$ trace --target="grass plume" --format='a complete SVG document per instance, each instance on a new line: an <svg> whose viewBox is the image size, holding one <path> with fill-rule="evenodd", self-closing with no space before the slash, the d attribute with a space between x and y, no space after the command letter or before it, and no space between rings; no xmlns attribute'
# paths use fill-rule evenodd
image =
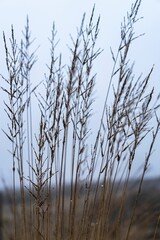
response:
<svg viewBox="0 0 160 240"><path fill-rule="evenodd" d="M55 50L58 43L54 23L50 41L50 59L44 81L40 83L44 88L43 93L38 91L38 85L32 86L31 72L37 60L36 49L31 51L33 42L31 35L28 17L20 47L15 38L13 26L9 45L4 34L3 36L6 59L7 77L1 76L7 85L2 88L9 99L4 103L9 122L7 130L3 130L12 145L11 149L13 176L13 224L9 234L11 239L17 240L22 239L48 240L53 239L59 240L102 239L132 239L132 227L134 223L136 208L141 194L143 182L157 136L159 132L160 122L157 112L158 108L151 105L154 94L154 88L149 91L147 89L153 71L153 67L144 79L141 75L137 79L134 74L134 64L129 61L128 54L133 42L139 37L135 35L134 26L138 19L138 11L142 1L136 0L121 25L121 38L116 55L111 49L113 64L113 70L110 78L98 131L93 144L90 143L90 120L93 120L92 113L94 98L94 90L96 82L96 75L93 71L94 61L101 53L101 49L97 47L96 42L99 34L100 16L94 24L94 6L88 25L86 23L84 14L76 39L71 38L70 55L70 62L63 66L63 54L56 55ZM144 159L142 174L139 180L133 204L127 221L125 220L128 197L128 192L133 165L139 147L147 136L150 136L150 145ZM37 100L37 104L39 111L39 130L34 135L33 122L33 109L32 102L33 98ZM17 201L16 179L18 174L19 179L20 195L20 205ZM158 233L159 216L157 217L156 231L152 234L155 240ZM108 99L111 95L113 96L112 104ZM24 170L27 162L28 171ZM120 193L117 201L116 193ZM157 123L153 126L153 119ZM118 207L115 211L115 203Z"/></svg>

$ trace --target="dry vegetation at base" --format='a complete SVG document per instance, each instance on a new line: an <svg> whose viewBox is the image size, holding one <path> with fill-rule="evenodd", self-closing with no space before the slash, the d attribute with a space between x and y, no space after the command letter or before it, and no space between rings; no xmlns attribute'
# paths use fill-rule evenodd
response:
<svg viewBox="0 0 160 240"><path fill-rule="evenodd" d="M160 197L160 189L159 185L160 179L149 179L144 181L143 185L143 189L139 198L138 203L135 210L133 224L130 233L129 239L132 240L138 239L145 240L156 239L156 240L160 239L160 228L159 224L156 230L155 226L158 224L159 219L160 207L159 195ZM130 219L133 210L138 188L138 180L133 180L129 182L128 190L127 190L125 202L124 201L122 205L123 191L122 184L117 192L117 185L113 194L108 216L108 220L102 239L125 239L126 234L130 223ZM74 231L74 239L86 239L86 235L87 235L87 239L99 239L96 235L98 231L98 215L101 202L100 199L100 192L98 195L95 204L94 201L94 186L91 192L91 198L89 206L88 217L89 217L88 222L87 234L84 234L84 236L80 234L80 224L82 217L84 202L85 193L82 189L78 192L78 196L76 212ZM3 216L3 240L10 240L14 238L12 234L13 230L12 226L13 216L13 211L11 202L9 202L9 198L5 192L3 199L4 203ZM63 225L66 226L63 230L64 230L64 239L67 239L68 233L68 222L70 195L69 191L71 187L67 186L66 189L65 203L64 216L64 221ZM54 227L54 218L56 211L54 203L52 201L52 210L50 224ZM20 193L17 189L17 210L19 213L16 215L20 217L20 211L21 206L20 199ZM117 230L118 217L120 213L120 210L123 206L123 211L121 221ZM28 213L30 207L28 195L26 191L26 206ZM17 229L22 229L22 222L18 221ZM21 231L17 231L17 239L20 240L21 238ZM52 239L54 239L54 228L50 228ZM27 226L29 232L33 226ZM29 215L26 217L28 218L27 222L29 222ZM107 220L106 218L103 221Z"/></svg>
<svg viewBox="0 0 160 240"><path fill-rule="evenodd" d="M134 73L134 65L128 58L128 54L133 42L138 38L135 34L134 27L138 20L138 11L142 1L138 0L131 6L130 10L121 25L121 38L116 55L111 49L113 61L113 70L109 82L98 130L94 141L90 143L90 120L92 119L93 97L96 76L93 72L94 61L102 51L96 45L99 30L100 16L94 25L94 7L88 24L85 24L85 14L75 40L71 37L72 44L70 48L70 62L63 67L63 53L57 56L55 50L57 45L55 25L53 25L51 41L50 59L44 81L39 84L44 86L43 94L38 92L38 86L33 86L31 70L36 66L37 59L32 44L32 40L28 18L20 46L15 38L14 29L12 29L9 44L5 34L3 35L6 59L7 76L1 76L4 83L2 88L8 98L4 103L9 122L4 132L11 143L11 149L13 176L13 187L11 195L10 209L4 211L4 236L10 240L49 240L53 239L58 240L98 240L113 239L117 240L142 239L152 235L154 240L159 238L159 206L157 206L157 198L149 198L150 188L142 192L145 176L160 128L160 120L158 116L159 106L159 96L155 96L154 89L147 90L152 75L153 67L146 76L136 77ZM148 148L142 159L144 164L135 191L130 187L132 171L137 152L147 137L148 139ZM34 133L33 100L37 100L39 110L39 130ZM17 176L19 180L19 190L17 194ZM29 169L26 173L26 163ZM112 101L108 100L112 95ZM155 213L152 208L156 207ZM5 230L9 227L9 231Z"/></svg>

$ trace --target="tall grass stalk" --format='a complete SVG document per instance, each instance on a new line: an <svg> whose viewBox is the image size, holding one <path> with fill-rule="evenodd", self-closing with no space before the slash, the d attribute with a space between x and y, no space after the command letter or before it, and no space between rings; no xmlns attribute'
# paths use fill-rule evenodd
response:
<svg viewBox="0 0 160 240"><path fill-rule="evenodd" d="M133 43L139 36L135 35L134 26L138 20L138 11L142 1L136 0L121 25L121 37L119 46L116 54L111 50L113 62L113 68L103 107L102 115L96 137L91 145L90 140L91 131L89 125L93 119L92 114L96 74L93 73L94 61L102 51L96 45L99 32L100 17L94 22L95 7L93 8L90 19L86 26L85 13L75 39L71 38L72 45L69 49L70 53L70 63L63 66L63 54L57 55L55 50L58 43L54 23L50 43L50 62L47 66L47 72L44 80L40 84L44 86L43 92L38 92L38 85L32 87L31 71L37 60L35 51L33 49L28 17L20 47L16 41L13 26L11 30L10 44L8 44L5 34L3 35L6 57L7 77L2 76L7 85L1 88L6 92L8 99L5 103L5 110L9 120L8 129L4 131L12 146L11 150L13 171L13 234L12 239L58 240L91 239L130 239L130 235L134 221L135 212L146 172L157 136L159 132L160 121L157 115L157 107L152 107L152 100L154 96L154 88L149 91L147 89L153 71L153 67L144 79L141 74L137 79L134 74L134 64L129 61L129 51ZM134 204L127 223L125 221L128 186L137 152L144 140L151 135L148 151L144 159L144 166ZM33 125L34 119L32 103L32 98L36 98L39 109L39 130L33 135ZM19 204L16 196L17 174L19 178L20 195L21 203ZM118 209L113 209L117 197L116 193L120 193L118 197ZM156 126L152 126L153 121L156 121ZM112 103L108 98L112 95ZM28 163L28 171L24 170Z"/></svg>

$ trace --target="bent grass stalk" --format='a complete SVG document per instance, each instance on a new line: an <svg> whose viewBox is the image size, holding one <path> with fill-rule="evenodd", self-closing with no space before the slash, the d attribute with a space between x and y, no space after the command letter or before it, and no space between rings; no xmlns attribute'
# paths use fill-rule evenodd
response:
<svg viewBox="0 0 160 240"><path fill-rule="evenodd" d="M134 72L134 64L130 63L128 56L132 43L140 36L135 36L134 26L138 19L137 14L142 1L136 0L121 26L121 40L116 54L111 50L113 61L113 68L106 95L99 127L95 141L91 146L90 141L90 133L89 122L92 118L93 98L96 76L93 72L94 60L101 54L101 49L97 49L96 43L99 32L100 17L94 25L95 6L92 11L89 24L85 26L85 14L75 40L71 36L72 47L69 47L72 62L63 66L63 54L56 56L55 51L57 45L55 25L53 23L52 35L50 41L51 46L50 53L50 62L47 66L48 71L43 82L45 95L38 91L38 86L32 87L31 82L31 71L36 62L35 51L31 51L32 43L28 17L20 48L16 42L13 27L11 31L10 47L7 42L4 33L4 43L6 55L6 65L8 73L7 77L2 77L8 86L2 88L8 96L8 102L5 102L5 110L9 118L8 131L4 131L12 145L13 185L14 212L13 216L13 239L33 239L37 240L64 239L72 240L77 239L130 239L136 207L138 202L147 168L159 130L159 119L156 112L159 108L150 106L154 95L154 88L149 93L147 89L153 68L144 79L140 76L136 79ZM128 222L124 222L124 217L126 213L126 207L129 180L131 176L133 163L140 145L149 135L152 135L149 150L144 160L144 166L133 208ZM32 122L34 121L32 111L32 97L36 98L39 108L39 130L33 135ZM18 173L20 187L21 211L19 217L19 206L16 196L16 179ZM117 194L121 192L118 198L118 207L115 212L114 206ZM23 169L27 161L29 169L28 173ZM156 127L151 126L151 122L156 118ZM108 98L113 95L111 104ZM28 152L26 160L25 151L26 147ZM66 177L70 173L70 180Z"/></svg>

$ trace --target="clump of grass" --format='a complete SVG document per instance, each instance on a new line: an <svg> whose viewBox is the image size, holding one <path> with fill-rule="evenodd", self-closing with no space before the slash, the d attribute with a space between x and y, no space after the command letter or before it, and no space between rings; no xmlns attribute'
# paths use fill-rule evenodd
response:
<svg viewBox="0 0 160 240"><path fill-rule="evenodd" d="M31 52L32 41L30 32L28 19L20 46L16 42L13 27L11 31L10 48L8 44L4 33L4 41L8 76L3 78L7 85L2 88L8 96L8 101L4 103L6 112L9 120L8 131L4 131L6 135L13 145L11 150L13 170L13 231L12 235L13 239L33 239L37 240L62 239L130 239L130 234L134 219L136 208L141 191L143 182L155 141L159 131L160 122L156 113L157 107L151 107L154 89L148 92L147 88L153 69L153 67L144 79L140 76L136 79L134 75L134 64L129 63L128 54L132 43L137 37L134 32L134 25L138 20L137 16L141 1L137 0L132 6L130 11L121 26L121 40L116 55L111 50L113 61L113 69L107 91L101 119L95 142L91 145L89 139L90 132L89 122L91 118L94 99L93 94L96 76L93 72L94 61L102 51L96 45L99 29L100 17L94 25L94 14L95 8L93 8L88 25L86 25L84 15L75 40L71 37L72 45L70 49L71 62L63 67L62 55L56 56L55 51L57 43L55 25L53 25L52 34L50 41L51 46L50 53L50 62L43 83L45 94L38 93L38 86L32 87L31 80L31 71L36 62L35 51ZM131 175L132 167L139 146L149 134L150 136L150 145L144 159L144 165L137 192L127 224L124 229L124 219L129 179ZM39 131L33 136L32 97L37 99L40 114L39 123ZM17 174L19 178L20 194L20 204L17 203L16 182ZM118 208L114 214L114 204L116 197L115 192L120 192L118 199ZM114 95L112 104L108 103L109 94ZM152 120L156 118L156 126L152 126ZM24 171L27 162L29 172ZM69 172L70 178L66 177ZM25 150L27 148L27 158Z"/></svg>

